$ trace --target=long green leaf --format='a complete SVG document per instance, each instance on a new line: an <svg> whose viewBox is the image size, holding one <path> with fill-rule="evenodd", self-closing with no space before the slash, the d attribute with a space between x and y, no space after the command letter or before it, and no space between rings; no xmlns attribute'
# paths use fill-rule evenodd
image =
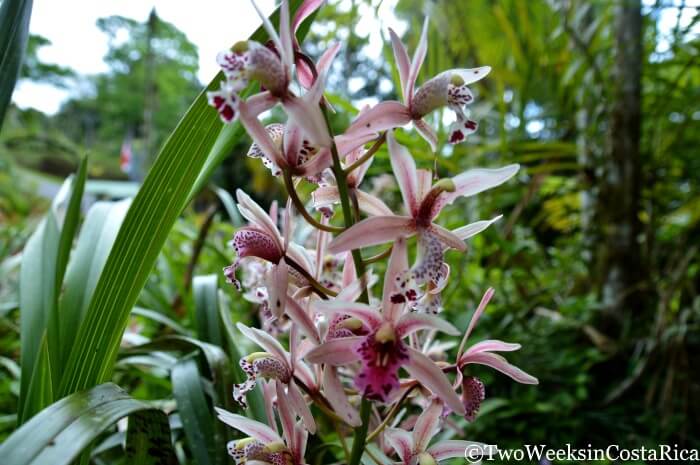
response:
<svg viewBox="0 0 700 465"><path fill-rule="evenodd" d="M29 25L33 0L3 0L0 5L0 131L20 71L29 35Z"/></svg>
<svg viewBox="0 0 700 465"><path fill-rule="evenodd" d="M72 463L87 446L100 435L111 428L120 419L131 415L130 422L134 421L138 428L130 428L131 440L127 436L127 457L143 459L151 455L150 451L157 450L157 460L129 461L129 463L138 463L172 465L177 464L170 440L170 434L167 418L164 413L145 403L132 398L116 385L108 383L89 390L77 393L58 401L42 411L16 431L0 446L0 462L4 465L66 465Z"/></svg>
<svg viewBox="0 0 700 465"><path fill-rule="evenodd" d="M195 276L193 280L193 291L195 303L195 317L197 324L198 339L223 347L224 341L222 327L220 320L218 298L218 281L216 275L208 275L204 276Z"/></svg>
<svg viewBox="0 0 700 465"><path fill-rule="evenodd" d="M217 461L216 457L226 450L221 442L215 439L214 419L211 413L211 408L207 403L200 379L200 375L195 358L187 357L177 362L173 368L171 374L173 392L191 453L198 465L215 465ZM221 447L217 452L217 446Z"/></svg>
<svg viewBox="0 0 700 465"><path fill-rule="evenodd" d="M189 201L192 187L203 168L222 127L215 112L207 104L204 90L195 101L166 142L129 210L96 287L84 319L79 328L59 389L59 396L92 386L109 378L117 355L120 341L128 319L128 315L139 295L172 226ZM220 72L208 86L207 91L216 88L223 77ZM253 37L262 40L266 35L260 27Z"/></svg>

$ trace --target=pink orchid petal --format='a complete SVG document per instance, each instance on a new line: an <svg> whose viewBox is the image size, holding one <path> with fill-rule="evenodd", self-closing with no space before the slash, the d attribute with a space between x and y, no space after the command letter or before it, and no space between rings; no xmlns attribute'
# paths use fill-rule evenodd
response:
<svg viewBox="0 0 700 465"><path fill-rule="evenodd" d="M335 254L354 249L380 244L394 240L399 237L407 237L415 233L415 224L412 218L403 216L374 216L366 219L354 225L350 228L334 238L329 245L329 251Z"/></svg>
<svg viewBox="0 0 700 465"><path fill-rule="evenodd" d="M465 353L465 355L468 355L486 351L493 352L507 352L519 350L521 347L521 345L516 343L508 343L503 341L497 340L484 340L470 347Z"/></svg>
<svg viewBox="0 0 700 465"><path fill-rule="evenodd" d="M296 11L292 24L292 29L296 34L296 32L303 21L316 11L326 0L304 0L304 2L300 5Z"/></svg>
<svg viewBox="0 0 700 465"><path fill-rule="evenodd" d="M511 364L504 358L500 355L488 352L481 352L463 356L460 360L460 367L469 364L478 364L488 366L510 377L518 383L527 384L538 384L538 379L530 375L519 368Z"/></svg>
<svg viewBox="0 0 700 465"><path fill-rule="evenodd" d="M414 119L413 122L415 127L418 132L429 144L433 152L437 152L437 148L438 140L437 135L433 129L422 119Z"/></svg>
<svg viewBox="0 0 700 465"><path fill-rule="evenodd" d="M429 329L440 331L450 335L456 335L460 334L459 330L451 324L439 316L419 313L407 313L402 316L397 323L396 328L397 333L402 337L406 336L420 330Z"/></svg>
<svg viewBox="0 0 700 465"><path fill-rule="evenodd" d="M296 417L291 408L291 403L288 395L284 390L284 386L280 381L276 381L275 385L277 398L276 407L282 428L284 438L288 447L293 450L295 447L294 426L296 422Z"/></svg>
<svg viewBox="0 0 700 465"><path fill-rule="evenodd" d="M361 113L350 126L345 133L354 137L365 136L369 134L375 136L381 132L387 130L402 127L412 120L408 107L401 103L396 101L383 101L368 110Z"/></svg>
<svg viewBox="0 0 700 465"><path fill-rule="evenodd" d="M460 415L464 415L465 409L459 397L455 392L446 376L438 366L430 359L422 353L412 348L408 347L409 357L409 362L403 366L410 375L443 401L455 412Z"/></svg>
<svg viewBox="0 0 700 465"><path fill-rule="evenodd" d="M282 46L280 38L277 33L274 27L269 20L269 19L259 8L254 0L250 0L259 17L261 18L263 27L267 33L269 38L274 44L276 49L280 51L284 50ZM283 6L284 8L284 1Z"/></svg>
<svg viewBox="0 0 700 465"><path fill-rule="evenodd" d="M307 250L301 246L293 242L289 242L287 246L286 254L298 264L302 266L305 270L311 274L314 268L313 263L311 259L308 254Z"/></svg>
<svg viewBox="0 0 700 465"><path fill-rule="evenodd" d="M326 49L319 59L317 65L317 69L318 73L325 73L329 70L330 66L335 58L341 47L341 42L336 42Z"/></svg>
<svg viewBox="0 0 700 465"><path fill-rule="evenodd" d="M296 384L292 381L288 386L287 392L291 407L301 419L306 429L312 434L316 434L316 424L313 416L307 403L304 399Z"/></svg>
<svg viewBox="0 0 700 465"><path fill-rule="evenodd" d="M364 288L363 279L354 279L348 283L344 282L342 288L336 297L335 300L347 302L354 302L361 295ZM350 257L351 266L347 266L346 268L353 268L353 278L354 276L354 263Z"/></svg>
<svg viewBox="0 0 700 465"><path fill-rule="evenodd" d="M356 280L357 276L354 261L352 255L353 254L349 251L345 254L345 258L343 268L343 272L342 283L344 287ZM354 299L344 299L347 300L356 300Z"/></svg>
<svg viewBox="0 0 700 465"><path fill-rule="evenodd" d="M387 441L399 456L402 462L408 463L413 453L414 448L412 434L404 430L395 428L386 428L385 433L385 437Z"/></svg>
<svg viewBox="0 0 700 465"><path fill-rule="evenodd" d="M279 148L273 141L263 125L260 122L257 117L253 115L245 102L241 101L239 104L239 118L241 123L244 127L249 135L258 146L263 153L280 168L285 168L287 164Z"/></svg>
<svg viewBox="0 0 700 465"><path fill-rule="evenodd" d="M325 342L308 352L305 357L309 363L318 364L323 363L333 365L345 365L356 361L360 358L355 349L366 337L361 336L349 337L334 339Z"/></svg>
<svg viewBox="0 0 700 465"><path fill-rule="evenodd" d="M393 214L392 210L380 199L377 197L360 190L355 190L355 192L360 210L369 215L374 216L389 216Z"/></svg>
<svg viewBox="0 0 700 465"><path fill-rule="evenodd" d="M298 359L295 363L295 367L294 374L307 386L313 389L317 389L318 387L314 374L310 367L302 360ZM303 357L309 350L315 346L310 344L308 340L301 340L300 347L297 357Z"/></svg>
<svg viewBox="0 0 700 465"><path fill-rule="evenodd" d="M298 166L299 151L301 150L303 135L300 127L295 120L291 119L287 124L285 128L283 140L283 150L284 156L290 166Z"/></svg>
<svg viewBox="0 0 700 465"><path fill-rule="evenodd" d="M299 423L295 425L295 442L296 446L294 450L292 451L294 456L294 463L304 463L303 457L304 458L307 445L308 438L309 432ZM247 462L247 465L255 465L250 462Z"/></svg>
<svg viewBox="0 0 700 465"><path fill-rule="evenodd" d="M256 117L262 113L272 108L278 102L278 98L274 96L268 91L264 91L253 95L246 99L246 105L248 110L250 114Z"/></svg>
<svg viewBox="0 0 700 465"><path fill-rule="evenodd" d="M426 16L418 46L415 50L410 69L404 90L404 95L406 95L408 104L410 107L413 96L415 85L415 83L427 52L427 35L429 23L428 19Z"/></svg>
<svg viewBox="0 0 700 465"><path fill-rule="evenodd" d="M270 217L250 196L240 189L236 189L236 196L238 203L238 209L242 216L251 223L259 227L268 233L268 234L276 243L281 250L283 250L283 245L280 237L280 233L277 227Z"/></svg>
<svg viewBox="0 0 700 465"><path fill-rule="evenodd" d="M418 197L418 182L415 162L404 146L400 145L395 139L392 132L390 130L387 134L388 147L392 169L399 185L406 208L408 212L415 217L418 211L420 200Z"/></svg>
<svg viewBox="0 0 700 465"><path fill-rule="evenodd" d="M420 453L425 451L430 441L437 432L439 426L441 415L443 410L443 406L441 402L433 400L428 407L428 408L423 411L417 420L413 430L414 453Z"/></svg>
<svg viewBox="0 0 700 465"><path fill-rule="evenodd" d="M417 187L416 198L419 203L424 199L427 194L432 188L432 173L430 170L422 169L417 169L416 172L417 183Z"/></svg>
<svg viewBox="0 0 700 465"><path fill-rule="evenodd" d="M465 251L467 247L463 240L458 236L452 232L434 223L432 223L429 228L431 233L438 237L441 242L446 246L460 251Z"/></svg>
<svg viewBox="0 0 700 465"><path fill-rule="evenodd" d="M467 329L464 338L465 342L471 334L479 319L493 296L495 292L493 288L489 288L485 293L482 298L470 321L469 325Z"/></svg>
<svg viewBox="0 0 700 465"><path fill-rule="evenodd" d="M477 447L481 447L485 454L486 455L490 449L488 445L476 442L460 440L444 440L430 447L427 451L438 463L444 460L452 458L465 458L465 450L474 451L478 450Z"/></svg>
<svg viewBox="0 0 700 465"><path fill-rule="evenodd" d="M456 188L453 192L443 192L434 204L431 213L431 217L435 218L444 207L450 204L457 198L471 196L504 183L511 178L519 171L519 164L512 164L510 165L496 169L473 169L462 173L452 178Z"/></svg>
<svg viewBox="0 0 700 465"><path fill-rule="evenodd" d="M400 238L394 242L385 274L383 290L382 309L385 319L394 323L398 320L404 307L402 303L394 303L391 298L393 294L398 291L397 282L405 271L409 269L408 262L406 239Z"/></svg>
<svg viewBox="0 0 700 465"><path fill-rule="evenodd" d="M350 316L359 319L370 328L374 328L380 325L382 321L382 315L375 309L363 303L339 301L337 298L333 300L316 301L312 304L312 308L317 311L325 314L332 315L337 313Z"/></svg>
<svg viewBox="0 0 700 465"><path fill-rule="evenodd" d="M335 413L339 416L349 425L353 427L357 427L361 425L361 421L358 413L356 409L352 407L344 391L344 388L338 376L337 369L331 366L326 366L323 370L323 379L324 393Z"/></svg>
<svg viewBox="0 0 700 465"><path fill-rule="evenodd" d="M290 25L290 16L288 0L283 0L280 9L280 22L279 26L280 36L280 42L281 46L280 53L283 62L286 66L286 70L292 70L294 59L292 31Z"/></svg>
<svg viewBox="0 0 700 465"><path fill-rule="evenodd" d="M411 97L405 94L405 86L408 79L410 65L407 51L400 39L394 31L393 29L389 28L389 32L392 44L392 47L396 65L399 73L400 85L403 95L404 102L408 101Z"/></svg>
<svg viewBox="0 0 700 465"><path fill-rule="evenodd" d="M254 420L249 419L243 416L229 412L221 408L215 407L218 418L223 422L235 429L242 432L246 435L259 440L264 443L277 442L282 442L282 438L273 430L269 426Z"/></svg>
<svg viewBox="0 0 700 465"><path fill-rule="evenodd" d="M350 173L347 178L349 185L356 188L361 184L367 171L371 165L375 157L371 157ZM360 148L347 155L345 162L348 165L355 162L366 153L366 150Z"/></svg>
<svg viewBox="0 0 700 465"><path fill-rule="evenodd" d="M283 214L282 222L283 221L282 227L283 229L283 243L286 251L289 247L289 246L294 228L292 215L293 209L293 205L290 197L287 201ZM277 218L277 214L271 216L271 218Z"/></svg>
<svg viewBox="0 0 700 465"><path fill-rule="evenodd" d="M257 328L251 328L239 322L236 326L244 336L261 347L266 351L282 360L286 361L289 365L289 355L276 339L271 336L267 333Z"/></svg>
<svg viewBox="0 0 700 465"><path fill-rule="evenodd" d="M319 336L316 327L308 313L297 303L295 299L288 297L287 300L286 313L293 322L306 337L317 343L320 342Z"/></svg>
<svg viewBox="0 0 700 465"><path fill-rule="evenodd" d="M296 59L296 71L297 79L300 85L305 89L309 89L313 84L314 80L314 76L312 71L308 64L304 60L300 59Z"/></svg>
<svg viewBox="0 0 700 465"><path fill-rule="evenodd" d="M361 133L363 132L350 133L346 133L335 136L336 146L341 157L345 156L360 147L373 140L377 137L376 133L372 132Z"/></svg>
<svg viewBox="0 0 700 465"><path fill-rule="evenodd" d="M298 174L304 176L315 176L331 166L332 160L331 150L327 147L321 147L320 150L307 161L297 167Z"/></svg>
<svg viewBox="0 0 700 465"><path fill-rule="evenodd" d="M285 311L287 300L287 292L289 281L288 268L283 257L278 265L270 267L267 273L266 280L266 284L268 295L269 306L272 313L276 318L281 317Z"/></svg>
<svg viewBox="0 0 700 465"><path fill-rule="evenodd" d="M276 396L276 389L275 387L276 381L272 380L267 382L263 382L260 384L262 389L262 395L264 403L266 418L268 425L275 425L275 429L277 429L277 424L275 418L273 401Z"/></svg>
<svg viewBox="0 0 700 465"><path fill-rule="evenodd" d="M462 241L472 237L488 228L492 224L501 219L503 215L499 215L490 220L485 220L479 221L463 226L452 231L452 233L459 237Z"/></svg>
<svg viewBox="0 0 700 465"><path fill-rule="evenodd" d="M484 66L480 67L468 69L451 69L444 72L444 73L448 73L451 75L455 74L460 76L464 82L463 86L464 85L468 85L478 81L482 79L488 75L491 70L491 66Z"/></svg>
<svg viewBox="0 0 700 465"><path fill-rule="evenodd" d="M303 97L291 97L284 100L282 104L289 118L293 119L295 123L299 125L310 140L316 145L323 147L330 147L331 141L326 122L319 105L324 90L325 82L325 73L320 73L313 85Z"/></svg>
<svg viewBox="0 0 700 465"><path fill-rule="evenodd" d="M336 186L323 186L319 187L312 192L312 199L314 207L317 208L328 207L340 201L339 193Z"/></svg>

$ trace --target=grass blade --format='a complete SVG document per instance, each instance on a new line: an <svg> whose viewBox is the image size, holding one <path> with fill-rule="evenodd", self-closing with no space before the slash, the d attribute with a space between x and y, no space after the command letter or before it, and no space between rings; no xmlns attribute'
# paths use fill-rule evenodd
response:
<svg viewBox="0 0 700 465"><path fill-rule="evenodd" d="M216 275L207 275L205 276L196 276L193 280L193 291L195 303L195 316L197 324L197 334L199 339L221 347L225 346L220 321L218 299L218 281Z"/></svg>
<svg viewBox="0 0 700 465"><path fill-rule="evenodd" d="M42 411L16 431L0 446L0 462L4 465L68 465L101 434L111 428L119 419L145 411L151 413L136 422L141 426L139 433L149 435L151 443L157 443L160 464L177 465L170 441L169 429L166 415L145 403L132 398L116 385L108 383L89 390L77 393L58 401ZM127 456L143 456L144 452L139 446L149 442L142 438L128 442ZM159 423L156 429L148 426L155 422ZM150 463L132 461L128 463Z"/></svg>
<svg viewBox="0 0 700 465"><path fill-rule="evenodd" d="M29 35L29 24L33 0L4 0L0 5L0 131L20 71Z"/></svg>

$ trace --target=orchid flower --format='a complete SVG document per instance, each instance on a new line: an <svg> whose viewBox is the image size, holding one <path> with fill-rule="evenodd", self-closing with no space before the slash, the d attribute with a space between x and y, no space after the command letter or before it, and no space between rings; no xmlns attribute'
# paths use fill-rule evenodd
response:
<svg viewBox="0 0 700 465"><path fill-rule="evenodd" d="M323 69L327 68L338 50L337 46L332 47L325 59L321 71L307 93L301 97L297 96L289 89L295 60L292 35L289 18L288 0L283 0L280 9L280 34L276 31L254 2L254 6L272 43L271 48L254 41L237 42L230 51L219 53L217 60L225 76L218 90L207 92L208 103L216 109L225 124L239 119L270 165L284 169L288 167L287 157L273 140L258 119L260 114L280 102L288 116L287 130L295 132L294 140L299 137L297 133L300 129L318 150L330 148L331 140L319 103L322 97L325 78ZM251 81L257 81L265 90L246 99L241 98L240 93ZM291 150L299 150L299 146L291 142L284 145ZM306 2L312 6L317 2Z"/></svg>
<svg viewBox="0 0 700 465"><path fill-rule="evenodd" d="M462 399L466 413L465 418L470 421L474 420L482 402L485 398L485 389L483 383L476 377L463 377L464 367L469 364L478 364L488 366L508 376L518 383L527 384L538 384L538 379L530 375L519 368L511 364L503 357L493 352L507 352L519 350L521 346L516 343L509 343L498 340L486 340L476 343L463 352L462 351L467 340L492 297L494 293L493 288L489 288L482 298L471 319L459 350L457 363L458 373L455 385L462 386Z"/></svg>
<svg viewBox="0 0 700 465"><path fill-rule="evenodd" d="M238 322L237 326L243 335L265 350L265 352L255 352L241 359L239 364L248 377L243 383L234 385L233 392L234 400L243 407L247 406L245 397L256 385L259 378L275 381L285 394L285 398L295 413L301 417L306 428L311 432L315 432L316 427L314 419L304 398L293 379L294 374L298 371L308 380L313 378L309 369L301 360L293 360L289 353L283 348L279 342L268 334L256 328L250 328Z"/></svg>
<svg viewBox="0 0 700 465"><path fill-rule="evenodd" d="M395 32L389 28L395 60L399 74L404 103L393 101L386 101L378 104L370 110L360 115L351 125L343 136L343 143L363 143L383 131L404 126L411 121L419 133L430 145L434 152L437 147L437 136L432 128L422 119L439 108L448 107L456 114L456 120L450 127L448 141L453 144L463 142L467 135L474 133L478 126L477 122L467 118L464 110L466 105L472 103L474 98L468 86L487 76L491 69L489 66L467 69L453 69L445 71L428 80L416 90L415 85L421 66L426 56L427 46L428 19L426 17L418 46L411 61L408 53Z"/></svg>
<svg viewBox="0 0 700 465"><path fill-rule="evenodd" d="M431 440L439 430L444 404L434 399L418 418L412 431L396 428L387 428L385 435L387 441L397 453L403 465L435 465L447 459L465 456L465 451L476 446L484 446L480 443L460 440L447 440L441 441L429 447Z"/></svg>
<svg viewBox="0 0 700 465"><path fill-rule="evenodd" d="M381 311L369 305L337 299L315 302L313 307L316 311L333 316L338 314L350 317L342 320L340 326L354 335L346 333L339 337L331 338L306 354L306 360L312 363L322 363L336 366L361 361L361 368L355 379L355 385L364 397L386 402L399 386L398 370L402 367L422 384L442 399L456 411L463 411L462 405L440 368L421 352L409 346L403 339L421 329L432 329L451 334L455 334L455 328L447 322L435 316L403 312L405 306L392 302L390 297L394 291L398 274L406 266L407 256L405 239L398 239L393 248L385 278Z"/></svg>
<svg viewBox="0 0 700 465"><path fill-rule="evenodd" d="M367 171L371 165L373 157L371 157L347 175L347 185L351 195L355 196L357 200L359 209L369 215L380 215L387 216L392 214L391 210L382 200L375 196L359 189L359 186L362 182ZM328 185L323 185L316 189L312 194L313 201L315 208L320 209L328 208L340 202L340 195L337 186L329 183ZM360 147L348 154L345 160L347 165L350 165L357 161L365 154L366 150Z"/></svg>
<svg viewBox="0 0 700 465"><path fill-rule="evenodd" d="M329 251L335 253L388 242L403 237L418 235L420 258L417 264L402 278L407 284L403 289L403 293L394 298L414 301L420 297L416 289L408 284L413 281L420 285L432 281L439 288L446 275L443 257L445 249L452 248L462 251L466 249L464 240L482 231L499 218L476 222L450 231L436 224L434 220L444 207L450 204L460 197L468 197L504 183L518 172L519 165L515 164L497 169L474 169L466 171L450 179L441 180L431 186L431 172L424 170L417 170L414 160L405 148L398 143L389 130L387 138L392 167L400 188L406 209L411 216L391 215L373 216L358 223L334 238L329 245Z"/></svg>
<svg viewBox="0 0 700 465"><path fill-rule="evenodd" d="M275 385L276 399L276 409L282 426L283 434L282 438L276 430L276 423L272 417L269 424L275 425L275 429L265 424L237 414L232 413L220 408L216 408L217 415L220 420L233 428L247 435L246 438L229 442L227 446L229 453L237 465L247 464L251 465L255 464L278 465L282 464L297 465L305 464L304 458L308 437L308 431L300 424L296 422L296 416L290 408L289 398L279 383ZM266 398L268 405L271 401L269 394ZM272 411L271 407L267 410Z"/></svg>
<svg viewBox="0 0 700 465"><path fill-rule="evenodd" d="M287 292L290 276L290 270L284 258L289 256L299 264L308 268L310 265L301 248L288 240L291 232L289 227L285 228L284 237L279 231L273 219L243 191L239 189L236 193L238 202L238 208L242 216L250 223L246 226L241 228L235 233L231 243L238 257L234 263L223 270L228 282L235 284L240 291L241 286L236 277L236 271L242 260L251 257L266 261L271 265L266 271L264 280L266 284L267 296L271 311L274 316L279 317L284 313L287 299ZM292 276L299 280L303 280L293 272ZM289 209L285 209L285 215L289 215ZM288 218L284 224L290 224Z"/></svg>

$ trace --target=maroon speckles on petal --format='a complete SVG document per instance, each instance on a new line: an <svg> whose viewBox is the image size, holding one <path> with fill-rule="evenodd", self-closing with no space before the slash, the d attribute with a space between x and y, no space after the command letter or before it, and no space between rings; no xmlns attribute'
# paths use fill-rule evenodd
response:
<svg viewBox="0 0 700 465"><path fill-rule="evenodd" d="M462 131L461 130L457 130L450 133L449 142L453 144L456 144L461 142L464 141L465 137Z"/></svg>
<svg viewBox="0 0 700 465"><path fill-rule="evenodd" d="M266 379L275 379L287 384L291 379L291 373L287 365L278 358L268 354L262 353L255 353L240 360L239 365L247 376L246 381L240 384L235 384L233 388L233 398L243 408L247 408L246 397L247 393L254 389L256 385L258 377Z"/></svg>
<svg viewBox="0 0 700 465"><path fill-rule="evenodd" d="M464 128L468 130L473 132L476 131L478 126L476 121L471 120L467 120L464 124Z"/></svg>
<svg viewBox="0 0 700 465"><path fill-rule="evenodd" d="M466 411L465 418L470 422L474 421L482 403L485 398L485 388L483 383L478 378L471 376L464 378L462 382L462 401Z"/></svg>
<svg viewBox="0 0 700 465"><path fill-rule="evenodd" d="M355 380L355 385L362 394L371 399L386 401L399 385L398 370L408 359L408 352L404 343L400 340L396 340L382 343L375 339L376 332L369 335L358 347L357 351L361 358L362 368Z"/></svg>
<svg viewBox="0 0 700 465"><path fill-rule="evenodd" d="M466 85L453 85L451 82L448 86L448 105L453 106L461 107L470 103L474 100L473 95L470 90Z"/></svg>
<svg viewBox="0 0 700 465"><path fill-rule="evenodd" d="M242 228L235 233L231 244L239 257L245 257L254 256L268 261L275 264L279 262L283 255L283 251L279 249L279 247L272 237L265 232L251 227Z"/></svg>

